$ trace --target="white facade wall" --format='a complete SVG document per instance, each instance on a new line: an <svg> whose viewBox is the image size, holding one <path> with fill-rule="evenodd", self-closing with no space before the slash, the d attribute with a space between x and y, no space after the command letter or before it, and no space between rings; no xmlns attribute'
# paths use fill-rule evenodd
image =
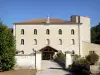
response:
<svg viewBox="0 0 100 75"><path fill-rule="evenodd" d="M49 39L50 41L50 46L58 50L62 50L64 52L68 50L69 51L70 51L74 50L76 54L79 54L79 46L78 31L78 25L76 24L65 24L59 25L61 24L55 25L57 24L53 25L52 24L48 25L36 25L32 24L34 25L30 24L32 25L17 25L13 26L15 27L14 35L15 33L16 39L16 49L19 50L24 50L25 55L26 54L28 54L32 53L32 49L34 48L35 50L39 50L44 47L47 46L46 41L47 43L46 39ZM50 34L48 36L46 33L46 29L49 29L50 30ZM74 29L75 30L75 34L73 36L71 33L71 29ZM71 43L71 39L74 39L75 41L75 45L72 45ZM58 30L61 29L62 29L62 35L59 35ZM24 35L21 35L21 29L24 29ZM37 35L34 35L34 29L37 29ZM24 45L21 45L21 39L24 39ZM34 39L37 39L37 45L34 45ZM62 39L62 45L59 45L59 39Z"/></svg>
<svg viewBox="0 0 100 75"><path fill-rule="evenodd" d="M80 50L81 52L80 53L82 57L84 55L82 49L83 49L82 45L83 47L82 43L83 41L91 43L89 42L91 42L90 29L90 18L86 17L84 17L80 16L80 23L84 23L81 25L80 25L79 29L80 27Z"/></svg>
<svg viewBox="0 0 100 75"><path fill-rule="evenodd" d="M29 54L33 52L32 51L33 48L38 51L39 50L44 47L47 46L47 40L45 39L49 39L50 41L50 45L48 46L50 46L58 50L58 51L61 50L63 51L61 52L70 51L74 50L75 52L75 54L79 54L83 56L84 55L83 52L82 41L88 42L92 42L90 40L91 36L90 38L90 18L81 16L72 16L71 18L71 22L72 21L76 23L83 23L81 24L46 24L48 25L44 24L20 24L14 25L14 34L16 41L16 49L19 50L23 50L25 54ZM74 29L75 30L75 34L73 36L71 33L71 29ZM50 31L50 35L47 35L46 33L46 29L49 29ZM74 39L75 41L75 45L72 45L71 43L71 39ZM59 35L58 32L59 29L62 29L62 35ZM24 29L25 34L23 35L21 35L21 29ZM34 35L34 29L37 29L37 35ZM24 45L21 45L21 39L24 39ZM37 45L34 45L34 39L37 39ZM62 45L59 45L59 39L62 39Z"/></svg>

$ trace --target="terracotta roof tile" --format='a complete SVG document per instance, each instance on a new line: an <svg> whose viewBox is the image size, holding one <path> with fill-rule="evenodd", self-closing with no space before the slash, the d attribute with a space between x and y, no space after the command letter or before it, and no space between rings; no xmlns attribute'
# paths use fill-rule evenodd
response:
<svg viewBox="0 0 100 75"><path fill-rule="evenodd" d="M47 19L36 19L34 20L30 20L22 22L16 22L12 24L43 24L47 22ZM51 25L52 24L75 24L77 23L69 21L58 19L49 19Z"/></svg>

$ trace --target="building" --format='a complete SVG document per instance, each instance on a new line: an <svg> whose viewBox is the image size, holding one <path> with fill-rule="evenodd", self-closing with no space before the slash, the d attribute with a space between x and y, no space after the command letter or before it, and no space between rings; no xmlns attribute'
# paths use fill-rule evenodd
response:
<svg viewBox="0 0 100 75"><path fill-rule="evenodd" d="M42 53L42 59L49 59L53 58L53 55L57 52L61 50L63 52L69 51L74 52L74 53L82 56L84 55L83 52L84 54L83 47L83 42L86 42L91 43L90 38L90 19L91 18L82 16L74 15L70 17L70 21L63 20L57 19L55 19L48 17L45 19L38 19L21 22L12 23L14 24L14 31L13 31L16 41L16 47L17 51L22 51L24 55L25 54L29 54L33 53L33 49L37 51L41 51Z"/></svg>

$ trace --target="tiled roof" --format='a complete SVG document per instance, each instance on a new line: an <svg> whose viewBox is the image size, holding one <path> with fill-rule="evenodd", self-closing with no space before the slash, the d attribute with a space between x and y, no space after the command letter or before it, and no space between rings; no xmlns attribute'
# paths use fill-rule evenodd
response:
<svg viewBox="0 0 100 75"><path fill-rule="evenodd" d="M47 23L47 19L36 19L34 20L30 20L22 22L16 22L12 24L42 24ZM74 22L64 20L58 19L49 19L50 24L79 24Z"/></svg>

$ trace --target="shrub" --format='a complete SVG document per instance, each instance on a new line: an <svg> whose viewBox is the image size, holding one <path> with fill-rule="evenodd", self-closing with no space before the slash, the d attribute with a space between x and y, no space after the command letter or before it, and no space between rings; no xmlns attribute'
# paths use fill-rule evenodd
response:
<svg viewBox="0 0 100 75"><path fill-rule="evenodd" d="M73 54L73 61L75 61L81 58L79 55L75 54L74 56Z"/></svg>
<svg viewBox="0 0 100 75"><path fill-rule="evenodd" d="M56 54L55 59L56 60L62 63L65 63L65 55L61 52L63 51L60 51Z"/></svg>
<svg viewBox="0 0 100 75"><path fill-rule="evenodd" d="M87 61L89 61L91 65L93 65L99 60L99 56L95 53L91 53L93 54L88 54L90 55L86 56Z"/></svg>
<svg viewBox="0 0 100 75"><path fill-rule="evenodd" d="M73 62L72 66L71 67L71 71L77 75L90 75L90 66L88 61L84 58L81 58L80 56L80 58Z"/></svg>
<svg viewBox="0 0 100 75"><path fill-rule="evenodd" d="M15 45L13 35L10 29L6 26L1 23L0 24L0 71L5 71L13 69L13 68L15 64Z"/></svg>

